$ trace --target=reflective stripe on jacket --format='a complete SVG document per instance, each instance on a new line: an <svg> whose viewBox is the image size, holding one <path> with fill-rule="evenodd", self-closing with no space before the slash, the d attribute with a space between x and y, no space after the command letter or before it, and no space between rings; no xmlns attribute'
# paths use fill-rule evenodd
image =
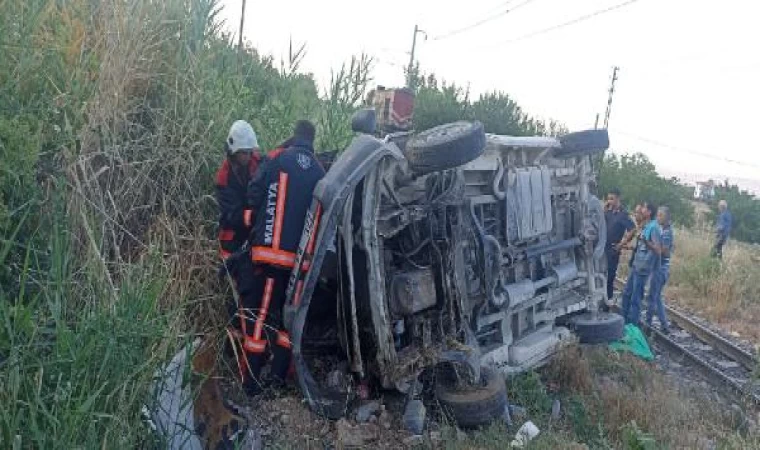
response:
<svg viewBox="0 0 760 450"><path fill-rule="evenodd" d="M219 210L219 223L218 238L220 245L221 258L226 258L239 249L244 243L250 234L253 222L253 210L247 207L247 186L260 164L261 159L260 155L254 153L248 165L247 171L236 171L232 166L232 162L226 158L216 175L216 193Z"/></svg>
<svg viewBox="0 0 760 450"><path fill-rule="evenodd" d="M253 232L253 244L251 257L254 262L287 268L293 267L295 260L295 252L300 241L306 214L311 204L314 188L325 172L313 153L313 148L307 143L295 140L286 148L281 147L269 153L249 185L248 192L248 203L255 212L255 220Z"/></svg>

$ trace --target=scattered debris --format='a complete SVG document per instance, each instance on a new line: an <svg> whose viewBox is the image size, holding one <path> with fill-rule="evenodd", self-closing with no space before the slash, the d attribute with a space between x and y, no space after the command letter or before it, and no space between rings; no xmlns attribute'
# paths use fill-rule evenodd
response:
<svg viewBox="0 0 760 450"><path fill-rule="evenodd" d="M680 339L686 339L691 337L691 335L687 332L683 330L679 330L672 333L672 337Z"/></svg>
<svg viewBox="0 0 760 450"><path fill-rule="evenodd" d="M551 410L551 419L556 421L560 418L561 412L561 404L559 399L554 399Z"/></svg>
<svg viewBox="0 0 760 450"><path fill-rule="evenodd" d="M510 412L510 408L507 404L504 409L503 418L504 423L508 426L512 426L513 424Z"/></svg>
<svg viewBox="0 0 760 450"><path fill-rule="evenodd" d="M719 360L715 362L719 367L725 370L727 369L731 369L740 367L740 364L735 361L727 360Z"/></svg>
<svg viewBox="0 0 760 450"><path fill-rule="evenodd" d="M541 432L533 422L529 421L523 424L518 430L516 434L515 438L511 443L511 447L523 448L533 439Z"/></svg>
<svg viewBox="0 0 760 450"><path fill-rule="evenodd" d="M437 431L431 431L429 434L429 438L430 442L434 447L438 447L442 444L443 440L441 433Z"/></svg>
<svg viewBox="0 0 760 450"><path fill-rule="evenodd" d="M426 409L421 400L415 399L408 402L403 415L403 422L406 429L416 435L421 435L423 430L426 414Z"/></svg>
<svg viewBox="0 0 760 450"><path fill-rule="evenodd" d="M222 392L215 373L216 350L210 342L197 339L191 344L186 346L176 353L170 361L156 372L152 389L154 400L143 408L143 413L149 425L166 443L166 449L184 449L223 448L240 445L241 441L246 443L245 448L254 449L261 448L261 436L259 431L248 427L247 421L228 405L224 403ZM190 373L198 374L201 380L199 385L193 386L194 378L187 378Z"/></svg>
<svg viewBox="0 0 760 450"><path fill-rule="evenodd" d="M387 410L385 408L381 407L381 412L378 418L378 422L383 429L389 430L391 427L391 417Z"/></svg>
<svg viewBox="0 0 760 450"><path fill-rule="evenodd" d="M335 369L328 374L326 380L328 387L336 390L341 391L345 390L346 386L348 385L348 381L345 372L339 369Z"/></svg>
<svg viewBox="0 0 760 450"><path fill-rule="evenodd" d="M409 436L403 440L403 444L407 447L413 447L422 445L424 442L424 437L420 434L416 434Z"/></svg>
<svg viewBox="0 0 760 450"><path fill-rule="evenodd" d="M517 405L510 404L509 407L509 412L511 417L517 419L523 419L527 417L527 411L524 407Z"/></svg>
<svg viewBox="0 0 760 450"><path fill-rule="evenodd" d="M372 424L351 425L346 419L340 419L336 424L336 442L340 448L361 448L378 439L379 435L377 428Z"/></svg>
<svg viewBox="0 0 760 450"><path fill-rule="evenodd" d="M379 410L380 412L381 404L377 401L372 401L365 404L356 409L355 416L355 420L360 423L368 422Z"/></svg>

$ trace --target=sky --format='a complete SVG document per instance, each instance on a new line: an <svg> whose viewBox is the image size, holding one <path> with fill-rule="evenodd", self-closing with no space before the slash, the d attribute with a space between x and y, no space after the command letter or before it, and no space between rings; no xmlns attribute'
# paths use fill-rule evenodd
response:
<svg viewBox="0 0 760 450"><path fill-rule="evenodd" d="M362 51L376 58L374 82L389 87L403 85L415 23L426 34L418 34L416 56L422 71L469 88L474 96L497 89L508 93L531 115L564 123L571 131L592 128L597 114L603 122L613 66L619 66L609 125L612 150L617 153L643 152L663 171L760 180L760 146L754 138L760 103L760 28L756 23L760 13L760 3L749 0L533 0L472 0L468 2L448 0L384 0L372 3L353 0L297 0L247 1L243 37L261 52L279 58L287 56L289 41L307 44L301 69L312 73L323 89L329 82L331 71ZM230 31L238 32L242 0L223 0L223 14ZM592 18L545 32L540 31L622 3L630 4ZM451 32L480 22L485 23L446 37Z"/></svg>

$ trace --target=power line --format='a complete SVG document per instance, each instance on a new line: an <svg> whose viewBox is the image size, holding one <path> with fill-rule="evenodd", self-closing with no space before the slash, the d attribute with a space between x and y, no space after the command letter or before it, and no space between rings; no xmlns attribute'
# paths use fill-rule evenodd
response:
<svg viewBox="0 0 760 450"><path fill-rule="evenodd" d="M544 34L558 30L562 28L576 24L593 18L625 7L637 2L639 0L629 0L622 3L603 9L599 10L580 16L568 21L519 36L515 38L485 46L485 47L489 47L505 45L528 39Z"/></svg>
<svg viewBox="0 0 760 450"><path fill-rule="evenodd" d="M511 8L507 6L514 0L509 0L504 2L501 7L507 7L507 8L493 15L484 18L464 27L458 28L434 37L432 40L436 41L446 39L473 29L493 21L530 3L535 0L525 0Z"/></svg>
<svg viewBox="0 0 760 450"><path fill-rule="evenodd" d="M612 131L642 142L673 150L691 154L697 156L729 163L758 168L760 168L760 164L756 164L744 161L740 161L728 158L718 156L708 153L676 146L640 136L617 129L613 129Z"/></svg>

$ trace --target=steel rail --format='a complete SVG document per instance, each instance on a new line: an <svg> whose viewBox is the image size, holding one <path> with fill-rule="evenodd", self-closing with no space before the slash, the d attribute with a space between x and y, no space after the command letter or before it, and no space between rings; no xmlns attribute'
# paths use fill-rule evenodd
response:
<svg viewBox="0 0 760 450"><path fill-rule="evenodd" d="M753 376L755 370L760 370L760 366L755 356L726 339L672 307L666 306L667 312L671 321L681 329L691 334L695 339L708 345L727 358L737 363L750 372L750 376L745 383L729 375L705 358L688 348L688 346L677 342L671 335L667 335L655 328L642 324L642 328L660 344L672 353L678 354L700 368L710 381L714 384L727 387L729 392L737 401L748 401L756 407L760 407L760 390L753 388ZM617 282L623 283L618 277Z"/></svg>
<svg viewBox="0 0 760 450"><path fill-rule="evenodd" d="M700 324L679 311L669 306L665 307L670 320L676 323L679 327L695 336L706 344L711 346L724 355L743 366L750 371L752 371L758 368L758 362L754 355L721 336L710 329Z"/></svg>

